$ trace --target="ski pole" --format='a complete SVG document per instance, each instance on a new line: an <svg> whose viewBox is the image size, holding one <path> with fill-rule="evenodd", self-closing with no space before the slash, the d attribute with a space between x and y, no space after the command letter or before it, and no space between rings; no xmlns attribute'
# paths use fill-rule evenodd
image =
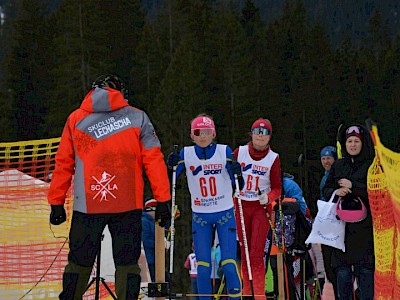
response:
<svg viewBox="0 0 400 300"><path fill-rule="evenodd" d="M270 225L271 230L275 240L278 244L278 248L280 248L278 243L279 239L275 229L275 225L273 224L271 216L268 211L266 207L267 206L264 206L264 210L266 214L268 221ZM260 196L262 193L260 189L258 187L258 195Z"/></svg>
<svg viewBox="0 0 400 300"><path fill-rule="evenodd" d="M173 168L172 178L171 197L171 212L170 233L170 255L169 286L169 299L171 300L172 298L172 276L173 272L174 254L174 245L175 229L174 222L175 224L175 219L176 197L176 173L177 165L174 165ZM174 145L174 150L172 151L176 154L177 153L178 145Z"/></svg>
<svg viewBox="0 0 400 300"><path fill-rule="evenodd" d="M298 163L298 168L300 183L300 187L302 191L303 189L303 172L302 168L303 162L303 154L301 153L298 158L297 165Z"/></svg>
<svg viewBox="0 0 400 300"><path fill-rule="evenodd" d="M305 297L305 284L306 286L305 277L305 260L302 258L300 258L300 299L304 299ZM303 171L302 167L304 162L303 156L304 157L303 153L301 153L298 158L298 166L300 181L300 187L303 192Z"/></svg>
<svg viewBox="0 0 400 300"><path fill-rule="evenodd" d="M278 199L278 206L279 216L281 227L281 240L282 246L281 246L283 251L285 251L285 244L284 227L284 220L283 216L282 203L284 195L282 195L281 198Z"/></svg>
<svg viewBox="0 0 400 300"><path fill-rule="evenodd" d="M342 152L340 140L341 135L341 131L344 124L342 124L344 123L340 124L337 130L336 139L337 156L338 159L341 159L342 157Z"/></svg>
<svg viewBox="0 0 400 300"><path fill-rule="evenodd" d="M170 233L171 231L170 252L170 266L169 273L172 274L173 272L174 250L174 242L175 230L174 226L175 214L175 209L176 195L175 197L176 191L176 173L177 165L173 165L172 181L171 202L171 212L172 210L171 216ZM174 153L177 153L178 145L174 145Z"/></svg>
<svg viewBox="0 0 400 300"><path fill-rule="evenodd" d="M234 174L236 191L237 200L238 200L239 213L239 217L241 224L243 238L243 242L245 250L245 254L246 258L248 272L250 284L252 295L252 299L254 299L255 295L253 283L251 267L247 239L246 233L245 229L244 218L240 193L239 183L237 174Z"/></svg>

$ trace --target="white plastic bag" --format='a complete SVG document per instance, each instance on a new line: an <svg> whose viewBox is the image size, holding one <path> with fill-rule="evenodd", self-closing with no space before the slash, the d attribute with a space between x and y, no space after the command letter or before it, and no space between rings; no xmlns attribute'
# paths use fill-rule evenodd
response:
<svg viewBox="0 0 400 300"><path fill-rule="evenodd" d="M345 221L336 218L336 208L337 204L333 202L336 192L335 190L328 202L321 200L317 200L318 211L313 223L311 232L306 241L306 244L313 243L318 243L334 247L335 248L340 249L345 253L345 246L344 242L345 232Z"/></svg>

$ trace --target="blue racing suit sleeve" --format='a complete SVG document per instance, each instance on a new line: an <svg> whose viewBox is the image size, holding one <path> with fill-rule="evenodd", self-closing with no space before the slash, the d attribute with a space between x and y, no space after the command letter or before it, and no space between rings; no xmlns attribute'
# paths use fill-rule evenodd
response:
<svg viewBox="0 0 400 300"><path fill-rule="evenodd" d="M183 147L180 151L179 155L180 157L177 167L176 172L176 180L180 175L185 169L184 156L184 149Z"/></svg>
<svg viewBox="0 0 400 300"><path fill-rule="evenodd" d="M225 166L229 174L232 184L232 186L235 186L235 181L234 176L231 170L231 164L233 160L232 151L232 150L228 145L226 148L226 166Z"/></svg>

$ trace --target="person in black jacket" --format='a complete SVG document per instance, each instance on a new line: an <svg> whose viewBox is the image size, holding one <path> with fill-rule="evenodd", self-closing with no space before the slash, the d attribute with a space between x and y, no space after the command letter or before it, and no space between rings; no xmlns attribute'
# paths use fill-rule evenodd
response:
<svg viewBox="0 0 400 300"><path fill-rule="evenodd" d="M375 265L372 216L368 198L367 185L367 177L368 169L373 160L374 152L372 141L366 128L360 125L355 124L347 127L340 135L340 141L343 152L343 158L336 160L332 166L324 188L324 195L326 199L330 199L331 195L336 191L336 195L347 198L350 197L359 197L364 204L367 210L367 215L365 219L354 223L346 222L345 237L345 252L336 248L332 251L331 258L331 265L335 268L337 276L337 288L339 299L344 300L353 299L353 278L359 278L358 282L360 289L360 296L361 300L369 300L374 298L374 269Z"/></svg>

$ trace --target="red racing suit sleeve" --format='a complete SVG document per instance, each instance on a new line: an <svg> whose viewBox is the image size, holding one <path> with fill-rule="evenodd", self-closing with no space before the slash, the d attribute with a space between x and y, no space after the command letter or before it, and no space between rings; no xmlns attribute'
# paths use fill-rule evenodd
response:
<svg viewBox="0 0 400 300"><path fill-rule="evenodd" d="M281 166L279 156L277 156L272 165L270 173L270 177L271 189L269 193L268 192L268 197L270 201L270 203L274 201L280 197L282 192L282 187L281 170Z"/></svg>
<svg viewBox="0 0 400 300"><path fill-rule="evenodd" d="M153 193L154 199L160 202L165 202L171 199L169 178L168 177L167 168L164 160L164 156L161 151L161 147L155 147L148 150L142 150L142 159L146 174L150 182L150 185Z"/></svg>
<svg viewBox="0 0 400 300"><path fill-rule="evenodd" d="M153 194L154 199L160 202L165 202L171 199L169 178L166 164L164 158L164 156L161 150L161 146L152 146L154 145L151 140L158 139L153 126L148 118L148 116L144 113L144 122L140 132L141 150L142 160L145 171L150 183ZM145 146L152 145L148 148Z"/></svg>
<svg viewBox="0 0 400 300"><path fill-rule="evenodd" d="M72 179L75 169L75 153L73 145L70 124L70 119L68 118L63 130L61 139L56 156L56 165L52 178L48 195L48 203L52 205L61 205L65 203L66 196L69 189L71 185Z"/></svg>

